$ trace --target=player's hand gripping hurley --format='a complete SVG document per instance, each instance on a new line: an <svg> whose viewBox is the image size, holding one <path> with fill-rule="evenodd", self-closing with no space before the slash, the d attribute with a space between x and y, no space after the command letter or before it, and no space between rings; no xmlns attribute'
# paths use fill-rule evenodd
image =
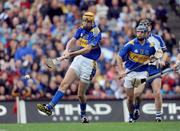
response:
<svg viewBox="0 0 180 131"><path fill-rule="evenodd" d="M138 66L137 66L130 70L124 73L123 75L119 76L117 77L121 79L121 78L134 71L139 68L140 68L145 65L151 63L152 63L161 58L163 54L161 50L160 50L156 51L156 53L151 57L150 58L150 59L146 61Z"/></svg>
<svg viewBox="0 0 180 131"><path fill-rule="evenodd" d="M69 53L64 54L63 56L56 58L53 59L49 58L46 60L46 64L48 68L55 69L57 65L59 65L61 62L62 61L66 59L69 59L70 58Z"/></svg>

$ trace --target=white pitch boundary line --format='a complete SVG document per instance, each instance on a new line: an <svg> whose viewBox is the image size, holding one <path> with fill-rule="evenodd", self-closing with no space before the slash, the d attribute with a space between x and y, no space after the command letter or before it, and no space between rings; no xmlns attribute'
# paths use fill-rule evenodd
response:
<svg viewBox="0 0 180 131"><path fill-rule="evenodd" d="M28 123L27 122L27 117L26 112L25 101L24 100L20 100L20 103L19 101L21 111L20 112L21 123L24 124Z"/></svg>
<svg viewBox="0 0 180 131"><path fill-rule="evenodd" d="M125 99L123 100L123 104L124 118L124 122L128 122L129 120L129 114L127 106L127 99Z"/></svg>

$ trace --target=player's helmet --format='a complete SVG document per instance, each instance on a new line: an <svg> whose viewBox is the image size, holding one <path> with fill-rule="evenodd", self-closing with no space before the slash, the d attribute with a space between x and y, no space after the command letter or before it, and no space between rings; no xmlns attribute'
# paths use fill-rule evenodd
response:
<svg viewBox="0 0 180 131"><path fill-rule="evenodd" d="M148 26L152 25L152 21L149 19L143 19L145 20L141 20L139 24L139 25L143 24Z"/></svg>
<svg viewBox="0 0 180 131"><path fill-rule="evenodd" d="M141 24L142 25L140 25L136 28L136 32L144 32L144 33L148 31L147 27L146 26Z"/></svg>
<svg viewBox="0 0 180 131"><path fill-rule="evenodd" d="M87 20L93 22L94 22L94 14L91 12L85 12L82 18L82 19L86 21Z"/></svg>
<svg viewBox="0 0 180 131"><path fill-rule="evenodd" d="M149 33L151 31L152 25L152 21L149 19L143 19L145 20L141 20L139 24L140 25L145 25L148 29Z"/></svg>
<svg viewBox="0 0 180 131"><path fill-rule="evenodd" d="M87 26L90 26L88 24L92 24L90 25L92 27L94 23L94 14L91 12L85 12L83 16L82 17L82 24L83 28L91 28Z"/></svg>
<svg viewBox="0 0 180 131"><path fill-rule="evenodd" d="M146 26L144 25L139 25L136 29L136 33L137 39L141 41L145 39L146 39L148 30Z"/></svg>

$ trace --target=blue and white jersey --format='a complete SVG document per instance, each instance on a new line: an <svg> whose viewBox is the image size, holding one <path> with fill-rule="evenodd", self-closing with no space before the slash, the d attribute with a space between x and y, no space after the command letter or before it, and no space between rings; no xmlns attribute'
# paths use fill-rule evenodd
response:
<svg viewBox="0 0 180 131"><path fill-rule="evenodd" d="M151 55L154 55L155 51L154 44L150 43L147 40L143 43L145 44L140 44L138 40L137 39L136 37L135 39L134 39L130 41L120 50L119 55L123 60L124 62L125 60L125 67L130 70L142 64L148 60L149 60ZM142 68L138 68L134 71L139 72L146 71L148 70L148 66L147 64L141 67Z"/></svg>
<svg viewBox="0 0 180 131"><path fill-rule="evenodd" d="M75 39L79 40L80 44L80 47L81 49L86 47L88 45L92 45L93 47L93 49L88 53L82 55L85 57L93 60L97 60L100 56L101 52L100 45L101 37L101 33L98 27L96 25L89 31L88 31L82 28L83 27L78 28L74 36Z"/></svg>
<svg viewBox="0 0 180 131"><path fill-rule="evenodd" d="M153 43L156 50L161 49L162 51L166 51L167 49L167 48L164 41L162 40L161 36L154 34L151 33L148 38L148 41L151 43Z"/></svg>
<svg viewBox="0 0 180 131"><path fill-rule="evenodd" d="M158 50L162 50L163 52L167 50L165 43L159 35L153 34L151 33L148 38L148 41L151 43L153 43L156 50L157 51ZM156 74L160 72L160 69L156 67L158 66L156 65L159 65L159 61L157 61L155 62L150 64L148 70L150 76Z"/></svg>

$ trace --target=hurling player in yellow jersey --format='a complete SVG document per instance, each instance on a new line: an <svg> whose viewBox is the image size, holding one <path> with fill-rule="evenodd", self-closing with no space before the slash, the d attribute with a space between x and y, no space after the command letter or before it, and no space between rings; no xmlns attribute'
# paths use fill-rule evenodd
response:
<svg viewBox="0 0 180 131"><path fill-rule="evenodd" d="M119 74L121 78L125 76L124 80L124 86L126 91L127 97L127 105L129 113L129 122L134 122L134 104L133 106L134 98L134 88L138 87L143 81L145 81L148 76L148 64L144 64L151 60L151 57L155 54L155 50L154 45L148 42L146 38L147 38L147 28L143 25L139 25L136 29L136 38L127 43L119 53L119 58L118 56L117 62L119 66ZM125 68L124 70L123 63L124 61L125 63ZM126 75L126 73L124 73L130 71L132 71ZM141 64L141 67L135 69L135 67L139 67Z"/></svg>
<svg viewBox="0 0 180 131"><path fill-rule="evenodd" d="M72 57L75 57L68 70L56 93L52 99L48 104L37 104L37 108L48 115L52 115L52 111L57 103L62 99L67 88L71 85L73 81L78 79L79 81L78 92L78 96L80 103L80 112L82 123L88 123L89 121L87 117L86 116L86 98L85 94L91 80L95 74L96 70L96 62L100 56L101 52L99 44L101 39L101 34L99 28L95 25L94 18L94 14L91 12L85 12L82 18L82 26L78 28L76 32L72 38L68 41L64 54L61 58L61 60L68 59ZM78 40L80 44L79 46L80 48L79 50L70 52L70 51L75 44L75 43ZM53 61L54 63L58 63L58 59Z"/></svg>
<svg viewBox="0 0 180 131"><path fill-rule="evenodd" d="M162 120L162 111L161 113L163 98L162 100L162 96L160 92L161 90L161 83L162 79L161 76L157 76L159 77L156 77L147 81L141 85L139 87L135 89L135 99L134 108L135 108L134 112L134 116L136 120L139 118L140 114L140 109L139 111L141 100L141 95L144 89L145 86L145 88L149 87L152 88L154 96L155 101L155 111L156 109L155 118L156 122L161 122ZM161 68L166 65L165 64L165 63L167 56L166 49L167 51L166 45L161 36L157 35L152 33L151 28L152 30L152 23L150 19L146 19L140 21L139 25L143 25L147 27L148 29L148 34L147 39L150 43L154 43L154 46L156 50L156 53L159 54L159 55L158 59L154 62L149 64L148 70L149 76L152 76L161 72Z"/></svg>

